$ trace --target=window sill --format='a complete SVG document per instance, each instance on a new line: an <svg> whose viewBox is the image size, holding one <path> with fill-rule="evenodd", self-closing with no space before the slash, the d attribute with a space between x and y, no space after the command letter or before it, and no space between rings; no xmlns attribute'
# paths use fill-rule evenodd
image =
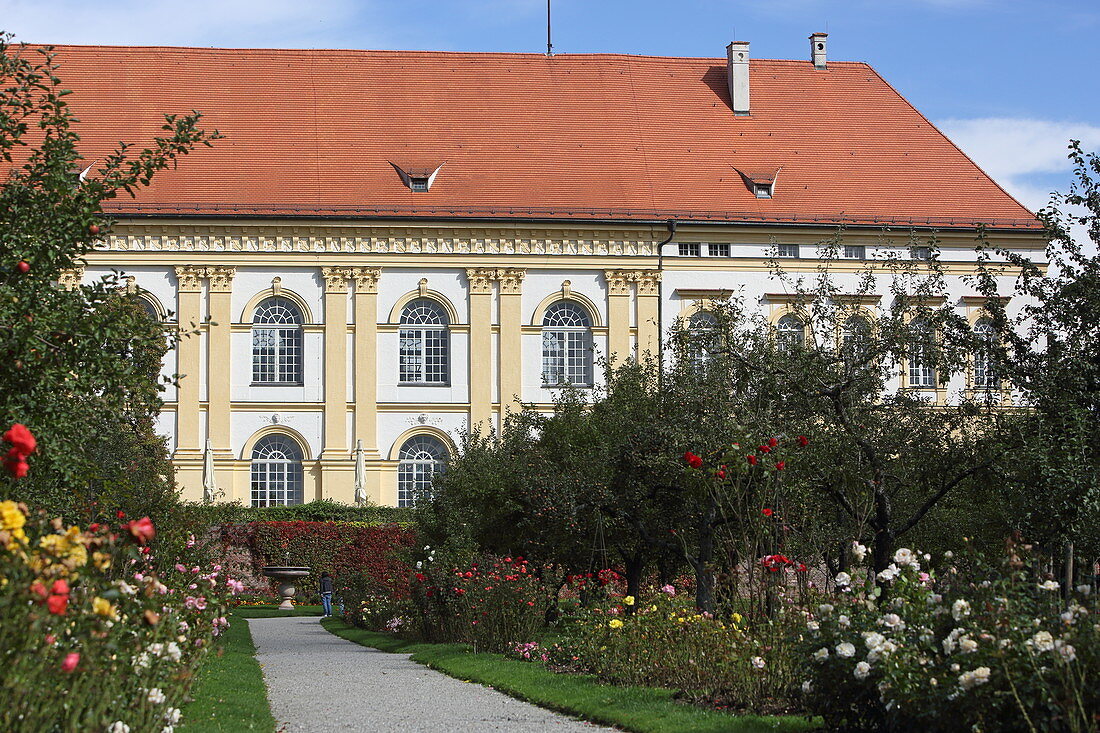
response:
<svg viewBox="0 0 1100 733"><path fill-rule="evenodd" d="M569 387L573 387L579 389L593 389L595 385L589 384L576 384L568 382L564 383L553 384L543 383L541 388L548 389L560 389Z"/></svg>
<svg viewBox="0 0 1100 733"><path fill-rule="evenodd" d="M251 382L249 386L252 387L303 387L305 383L301 382Z"/></svg>
<svg viewBox="0 0 1100 733"><path fill-rule="evenodd" d="M396 386L400 387L451 387L451 383L449 382L398 382Z"/></svg>

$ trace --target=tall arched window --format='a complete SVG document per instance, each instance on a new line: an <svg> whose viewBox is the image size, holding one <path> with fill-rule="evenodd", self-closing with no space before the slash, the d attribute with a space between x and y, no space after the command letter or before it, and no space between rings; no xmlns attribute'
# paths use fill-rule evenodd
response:
<svg viewBox="0 0 1100 733"><path fill-rule="evenodd" d="M992 362L992 347L995 335L992 321L983 318L974 325L973 331L977 341L972 357L973 371L973 387L977 389L1000 389L1000 381Z"/></svg>
<svg viewBox="0 0 1100 733"><path fill-rule="evenodd" d="M303 346L301 310L294 302L284 297L273 297L265 300L256 308L253 318L253 358L252 383L283 385L298 385L302 383L302 356Z"/></svg>
<svg viewBox="0 0 1100 733"><path fill-rule="evenodd" d="M432 477L437 473L442 472L449 457L448 450L441 440L433 436L421 434L408 438L399 450L398 479L398 507L413 506L417 497L427 495L431 488Z"/></svg>
<svg viewBox="0 0 1100 733"><path fill-rule="evenodd" d="M542 332L542 379L545 386L555 386L568 384L585 387L592 386L592 348L591 321L586 311L577 303L561 300L548 307L544 316Z"/></svg>
<svg viewBox="0 0 1100 733"><path fill-rule="evenodd" d="M253 448L251 459L251 506L260 507L303 503L303 480L302 452L297 443L286 435L272 434L260 439Z"/></svg>
<svg viewBox="0 0 1100 733"><path fill-rule="evenodd" d="M447 384L449 380L449 320L446 310L436 301L425 298L418 298L407 304L402 311L400 319L400 382L407 384Z"/></svg>
<svg viewBox="0 0 1100 733"><path fill-rule="evenodd" d="M866 318L854 314L844 322L841 335L841 355L845 362L850 364L863 358L867 351L870 334L870 327Z"/></svg>
<svg viewBox="0 0 1100 733"><path fill-rule="evenodd" d="M688 333L690 338L687 356L694 365L703 365L717 347L718 320L713 312L702 310L692 315L688 322Z"/></svg>
<svg viewBox="0 0 1100 733"><path fill-rule="evenodd" d="M778 335L778 345L782 351L790 351L803 347L805 340L805 330L803 322L796 316L788 314L784 316L779 320L777 325Z"/></svg>
<svg viewBox="0 0 1100 733"><path fill-rule="evenodd" d="M921 388L931 388L936 386L936 371L932 362L932 352L933 346L931 342L933 335L927 323L921 319L916 319L910 325L910 331L912 338L910 345L908 362L909 376L909 386Z"/></svg>

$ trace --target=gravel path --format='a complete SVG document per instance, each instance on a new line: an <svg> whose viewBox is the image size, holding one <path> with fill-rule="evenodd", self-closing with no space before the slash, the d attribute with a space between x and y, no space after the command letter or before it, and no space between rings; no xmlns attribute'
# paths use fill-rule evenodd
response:
<svg viewBox="0 0 1100 733"><path fill-rule="evenodd" d="M328 633L314 616L248 620L257 651L257 658L262 668L278 730L290 732L337 731L484 731L590 733L609 730L536 707L477 684L466 683L410 661L408 655L387 653L355 644Z"/></svg>

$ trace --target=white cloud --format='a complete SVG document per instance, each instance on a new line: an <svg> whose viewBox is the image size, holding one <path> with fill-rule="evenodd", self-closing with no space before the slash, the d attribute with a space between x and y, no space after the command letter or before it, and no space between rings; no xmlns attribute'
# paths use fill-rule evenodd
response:
<svg viewBox="0 0 1100 733"><path fill-rule="evenodd" d="M1079 139L1086 151L1100 149L1100 126L1083 123L1074 123L1022 118L941 119L937 124L965 153L1011 193L1033 209L1046 205L1052 186L1048 184L1052 177L1063 179L1053 187L1064 191L1070 184L1071 162L1066 158L1069 139Z"/></svg>

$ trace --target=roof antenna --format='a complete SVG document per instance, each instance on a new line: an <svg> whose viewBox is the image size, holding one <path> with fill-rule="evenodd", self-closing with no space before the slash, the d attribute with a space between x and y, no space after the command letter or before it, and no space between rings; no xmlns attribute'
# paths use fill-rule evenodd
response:
<svg viewBox="0 0 1100 733"><path fill-rule="evenodd" d="M547 0L547 56L553 56L551 37L551 0Z"/></svg>

